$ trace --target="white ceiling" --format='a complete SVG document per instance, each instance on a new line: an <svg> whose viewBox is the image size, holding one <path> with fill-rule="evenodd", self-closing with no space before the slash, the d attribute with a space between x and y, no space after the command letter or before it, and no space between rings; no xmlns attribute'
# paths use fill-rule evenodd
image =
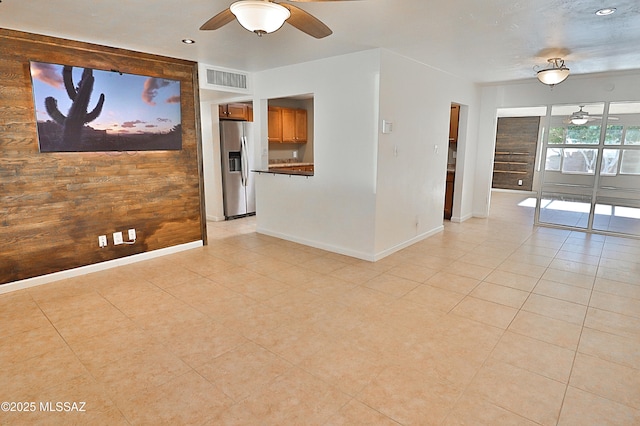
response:
<svg viewBox="0 0 640 426"><path fill-rule="evenodd" d="M235 21L216 31L199 31L199 27L212 16L229 6L233 0L0 0L0 27L84 41L186 59L239 70L256 71L378 47L382 47L458 76L480 82L495 82L531 78L535 75L534 66L545 67L547 58L560 55L574 74L640 69L640 3L636 0L451 0L446 1L412 0L371 0L295 3L327 24L335 33L324 39L317 40L286 24L277 32L260 38L244 29ZM595 15L596 10L606 6L617 7L615 15L600 17ZM187 46L180 41L191 37L197 43Z"/></svg>

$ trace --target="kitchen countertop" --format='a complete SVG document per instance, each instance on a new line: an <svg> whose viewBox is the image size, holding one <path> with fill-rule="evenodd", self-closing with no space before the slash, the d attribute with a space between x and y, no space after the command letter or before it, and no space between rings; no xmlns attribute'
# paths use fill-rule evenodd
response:
<svg viewBox="0 0 640 426"><path fill-rule="evenodd" d="M277 163L269 164L269 169L274 168L287 167L308 166L312 166L315 164L313 163L306 163L300 162L296 163L290 162L286 162L288 163Z"/></svg>
<svg viewBox="0 0 640 426"><path fill-rule="evenodd" d="M304 176L308 177L310 176L314 176L314 171L304 170L294 170L291 168L300 167L313 167L315 163L306 163L300 162L296 163L292 162L286 162L284 163L272 163L268 165L268 170L260 169L251 171L258 173L265 173L276 174L291 175Z"/></svg>
<svg viewBox="0 0 640 426"><path fill-rule="evenodd" d="M305 176L309 177L310 176L314 176L314 172L310 171L288 170L284 169L272 168L270 166L269 170L252 170L252 172L260 173L275 174L290 175Z"/></svg>

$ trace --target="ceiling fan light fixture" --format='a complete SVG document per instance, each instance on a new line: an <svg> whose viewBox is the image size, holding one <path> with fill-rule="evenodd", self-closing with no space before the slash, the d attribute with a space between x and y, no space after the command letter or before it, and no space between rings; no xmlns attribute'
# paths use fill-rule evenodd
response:
<svg viewBox="0 0 640 426"><path fill-rule="evenodd" d="M538 80L542 83L553 87L553 86L562 82L569 76L570 72L569 68L566 67L563 59L559 58L552 58L547 60L550 64L550 68L544 69L537 72L537 76Z"/></svg>
<svg viewBox="0 0 640 426"><path fill-rule="evenodd" d="M230 7L231 12L235 15L239 23L246 29L260 35L277 31L290 16L290 11L284 6L269 1L261 0L241 0L232 4Z"/></svg>
<svg viewBox="0 0 640 426"><path fill-rule="evenodd" d="M589 121L588 118L580 117L575 117L577 118L573 118L570 120L572 124L577 125L583 125L587 123Z"/></svg>
<svg viewBox="0 0 640 426"><path fill-rule="evenodd" d="M613 7L609 7L611 8L603 8L596 11L595 14L598 16L607 16L612 14L616 12L617 9Z"/></svg>

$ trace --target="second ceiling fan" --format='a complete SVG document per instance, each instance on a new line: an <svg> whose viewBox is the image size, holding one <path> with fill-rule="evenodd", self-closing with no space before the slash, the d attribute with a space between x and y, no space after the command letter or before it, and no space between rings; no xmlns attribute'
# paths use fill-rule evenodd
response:
<svg viewBox="0 0 640 426"><path fill-rule="evenodd" d="M236 19L246 29L255 33L259 36L276 31L286 22L298 29L313 37L320 39L332 34L332 30L317 18L300 8L291 4L279 3L269 0L238 0L228 8L214 16L201 26L199 30L216 30ZM318 2L341 1L353 1L351 0L288 0L296 2Z"/></svg>
<svg viewBox="0 0 640 426"><path fill-rule="evenodd" d="M579 125L583 125L591 121L602 120L603 117L599 115L590 115L588 111L584 111L585 105L579 105L579 111L572 112L571 116L564 120L565 123L570 124ZM607 120L618 120L618 117L608 116Z"/></svg>

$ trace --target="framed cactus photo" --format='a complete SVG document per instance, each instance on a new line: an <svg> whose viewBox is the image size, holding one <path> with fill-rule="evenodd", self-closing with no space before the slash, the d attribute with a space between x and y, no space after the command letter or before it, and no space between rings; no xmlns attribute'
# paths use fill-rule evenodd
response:
<svg viewBox="0 0 640 426"><path fill-rule="evenodd" d="M30 66L40 152L146 151L153 150L181 150L182 142L180 82L176 80L86 68L31 61Z"/></svg>

